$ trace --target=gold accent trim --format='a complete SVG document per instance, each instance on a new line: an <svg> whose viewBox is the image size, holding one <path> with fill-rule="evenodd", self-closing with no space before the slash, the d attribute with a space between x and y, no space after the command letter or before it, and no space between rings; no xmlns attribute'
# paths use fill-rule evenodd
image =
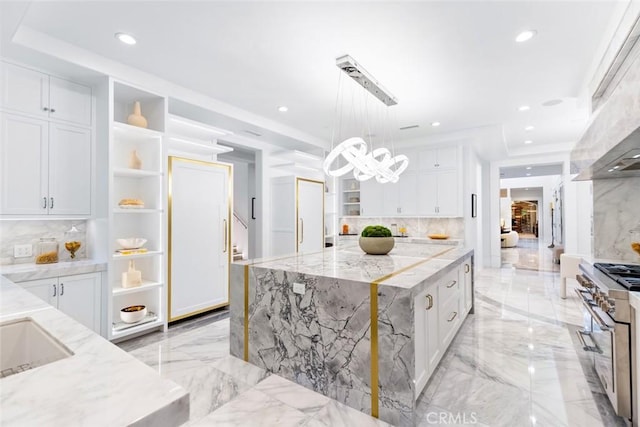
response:
<svg viewBox="0 0 640 427"><path fill-rule="evenodd" d="M295 196L296 224L295 229L296 253L300 252L299 251L299 196L299 182L303 181L322 185L322 240L321 238L323 250L324 248L325 240L325 236L324 232L325 228L325 190L326 182L307 178L296 177L295 188Z"/></svg>
<svg viewBox="0 0 640 427"><path fill-rule="evenodd" d="M374 281L370 286L370 305L371 327L371 364L370 368L371 374L371 416L377 418L379 415L379 378L378 343L378 284Z"/></svg>
<svg viewBox="0 0 640 427"><path fill-rule="evenodd" d="M177 321L185 318L217 309L223 307L229 306L231 304L228 302L224 302L226 303L221 303L213 306L201 309L172 318L169 322Z"/></svg>
<svg viewBox="0 0 640 427"><path fill-rule="evenodd" d="M378 351L379 347L378 338L378 285L382 282L405 272L420 265L425 263L456 248L452 247L430 256L422 260L381 277L371 282L370 287L370 317L371 331L370 335L371 339L371 364L370 368L371 376L371 417L379 418L379 366Z"/></svg>
<svg viewBox="0 0 640 427"><path fill-rule="evenodd" d="M244 266L244 350L243 348L244 361L248 362L249 360L249 301L249 266L248 264Z"/></svg>
<svg viewBox="0 0 640 427"><path fill-rule="evenodd" d="M228 196L227 223L226 231L231 237L231 222L233 198L233 165L224 163L204 161L176 156L168 156L168 227L167 246L168 250L167 269L167 287L167 297L168 301L167 306L167 318L169 323L221 307L230 305L230 275L231 253L231 238L227 242L227 269L228 300L223 303L201 309L174 317L171 316L172 302L172 278L171 274L172 256L172 191L173 179L172 175L174 162L182 162L227 169Z"/></svg>

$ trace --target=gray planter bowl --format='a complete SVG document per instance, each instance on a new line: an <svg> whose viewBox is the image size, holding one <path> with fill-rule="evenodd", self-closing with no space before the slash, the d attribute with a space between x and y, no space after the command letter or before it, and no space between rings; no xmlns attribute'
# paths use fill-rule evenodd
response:
<svg viewBox="0 0 640 427"><path fill-rule="evenodd" d="M359 237L359 245L362 250L368 254L375 255L384 255L391 251L395 245L395 241L393 237Z"/></svg>

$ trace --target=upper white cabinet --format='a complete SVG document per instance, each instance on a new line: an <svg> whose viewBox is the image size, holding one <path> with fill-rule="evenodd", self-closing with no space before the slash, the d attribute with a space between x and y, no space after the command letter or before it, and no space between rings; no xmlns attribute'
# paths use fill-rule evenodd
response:
<svg viewBox="0 0 640 427"><path fill-rule="evenodd" d="M7 215L89 215L91 211L91 130L23 116L5 113L0 113L0 132L2 136L0 143L0 151L2 164L0 214Z"/></svg>
<svg viewBox="0 0 640 427"><path fill-rule="evenodd" d="M418 211L425 216L432 216L453 217L460 216L460 207L461 203L460 198L458 170L449 170L438 172L421 172L419 175L416 196L417 194Z"/></svg>
<svg viewBox="0 0 640 427"><path fill-rule="evenodd" d="M449 147L445 148L432 149L420 151L418 155L418 169L423 171L430 170L434 171L446 169L453 169L458 168L458 147Z"/></svg>
<svg viewBox="0 0 640 427"><path fill-rule="evenodd" d="M0 86L2 90L0 96L0 108L9 111L52 120L58 120L85 126L91 126L91 116L92 99L91 88L86 86L52 76L34 70L3 62L0 65Z"/></svg>

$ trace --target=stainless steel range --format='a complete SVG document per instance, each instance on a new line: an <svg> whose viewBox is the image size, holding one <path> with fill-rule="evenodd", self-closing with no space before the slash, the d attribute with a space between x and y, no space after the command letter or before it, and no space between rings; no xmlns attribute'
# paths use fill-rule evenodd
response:
<svg viewBox="0 0 640 427"><path fill-rule="evenodd" d="M577 334L583 345L583 349L593 355L593 365L617 414L631 421L634 409L632 386L632 361L633 353L631 339L635 327L632 323L631 307L629 303L629 291L640 291L640 266L636 265L597 263L592 264L584 262L579 265L581 273L576 277L582 288L575 289L590 316L590 325Z"/></svg>

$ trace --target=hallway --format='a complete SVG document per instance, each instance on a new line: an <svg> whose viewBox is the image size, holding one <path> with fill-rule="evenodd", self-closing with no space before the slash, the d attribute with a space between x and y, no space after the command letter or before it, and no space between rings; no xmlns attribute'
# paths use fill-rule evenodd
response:
<svg viewBox="0 0 640 427"><path fill-rule="evenodd" d="M560 265L552 262L553 251L532 234L521 233L516 247L506 248L501 248L501 268L507 268L512 267L518 269L553 272L560 272Z"/></svg>

